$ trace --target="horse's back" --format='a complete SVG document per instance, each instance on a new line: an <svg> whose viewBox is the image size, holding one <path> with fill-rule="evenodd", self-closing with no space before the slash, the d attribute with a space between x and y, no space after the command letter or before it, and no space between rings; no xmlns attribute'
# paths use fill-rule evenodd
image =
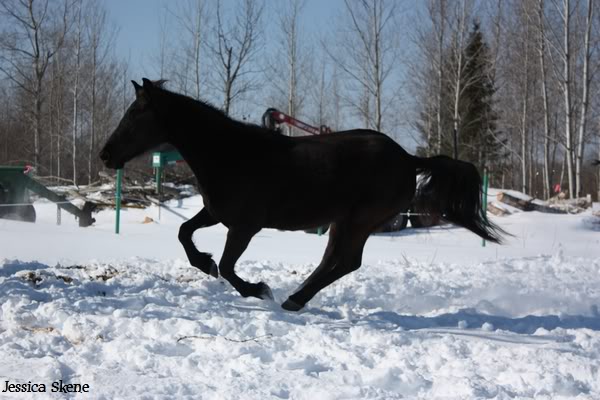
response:
<svg viewBox="0 0 600 400"><path fill-rule="evenodd" d="M269 214L277 227L291 229L283 224L278 224L277 221L312 221L313 219L325 222L332 222L358 210L390 207L410 201L414 193L415 171L411 161L411 156L388 136L374 131L364 130L355 130L314 137L293 138L291 147L274 158L273 172L269 183L270 187L265 189L265 195L269 204Z"/></svg>

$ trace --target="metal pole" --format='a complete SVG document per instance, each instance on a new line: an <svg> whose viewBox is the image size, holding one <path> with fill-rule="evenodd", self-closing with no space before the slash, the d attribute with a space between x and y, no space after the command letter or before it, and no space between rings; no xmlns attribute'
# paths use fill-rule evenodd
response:
<svg viewBox="0 0 600 400"><path fill-rule="evenodd" d="M483 189L483 202L482 206L483 210L483 216L487 221L487 209L488 187L488 173L487 168L484 168ZM486 243L485 239L482 239L482 246L485 247Z"/></svg>
<svg viewBox="0 0 600 400"><path fill-rule="evenodd" d="M161 218L161 203L162 181L162 167L157 167L155 168L156 172L156 192L158 200L158 219L160 222Z"/></svg>
<svg viewBox="0 0 600 400"><path fill-rule="evenodd" d="M122 174L122 169L118 169L117 171L116 192L115 196L116 204L116 216L115 233L118 234L120 233L120 220L121 200L121 196Z"/></svg>
<svg viewBox="0 0 600 400"><path fill-rule="evenodd" d="M155 167L155 171L156 189L156 194L159 195L160 195L161 191L161 186L162 184L161 179L162 171L162 167Z"/></svg>

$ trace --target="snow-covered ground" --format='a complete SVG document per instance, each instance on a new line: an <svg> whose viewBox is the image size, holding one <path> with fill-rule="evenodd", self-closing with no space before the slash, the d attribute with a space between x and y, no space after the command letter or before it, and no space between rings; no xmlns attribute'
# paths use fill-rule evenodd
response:
<svg viewBox="0 0 600 400"><path fill-rule="evenodd" d="M371 237L366 247L363 267L318 294L301 313L288 313L279 306L319 262L328 238L297 232L261 231L241 259L236 270L247 280L268 282L277 302L241 298L225 281L209 278L188 265L176 234L182 218L163 209L160 221L143 224L145 216L158 220L157 209L123 211L121 235L114 235L114 211L98 213L96 225L80 229L70 215L63 213L63 225L56 227L56 207L50 203L37 202L38 223L34 224L0 220L0 398L63 398L64 394L50 392L52 382L89 384L89 393L69 394L74 398L307 399L485 398L600 399L600 225L589 212L583 215L546 215L534 212L516 214L494 220L513 235L505 245L481 245L480 239L462 229L450 226ZM224 243L226 228L218 226L198 231L194 237L200 250L214 252L217 262ZM201 208L201 198L194 197L169 204L176 213L189 218ZM3 393L6 383L46 384L47 394Z"/></svg>

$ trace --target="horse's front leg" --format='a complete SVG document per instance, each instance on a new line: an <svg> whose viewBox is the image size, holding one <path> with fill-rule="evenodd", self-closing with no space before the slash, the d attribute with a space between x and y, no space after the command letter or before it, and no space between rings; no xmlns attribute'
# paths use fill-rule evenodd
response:
<svg viewBox="0 0 600 400"><path fill-rule="evenodd" d="M180 227L178 238L183 246L189 261L191 265L199 269L205 273L217 278L219 274L217 266L210 253L204 253L197 250L192 238L194 232L198 229L215 225L219 222L210 214L205 207L201 211L189 220L183 223Z"/></svg>
<svg viewBox="0 0 600 400"><path fill-rule="evenodd" d="M235 264L247 247L253 236L261 230L255 229L235 227L231 227L228 232L224 251L219 264L219 269L222 276L244 297L256 297L262 299L274 299L269 286L262 282L256 283L249 283L240 278L235 272Z"/></svg>

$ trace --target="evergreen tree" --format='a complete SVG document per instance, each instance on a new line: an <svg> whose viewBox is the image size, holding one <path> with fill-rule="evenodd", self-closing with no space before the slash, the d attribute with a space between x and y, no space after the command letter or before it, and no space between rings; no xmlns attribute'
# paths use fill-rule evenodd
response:
<svg viewBox="0 0 600 400"><path fill-rule="evenodd" d="M493 108L493 96L495 92L495 87L492 78L489 48L485 42L478 23L475 23L469 37L467 45L464 51L466 60L464 89L459 106L460 122L459 157L476 165L481 170L486 166L490 166L498 160L502 153L496 124L497 116Z"/></svg>
<svg viewBox="0 0 600 400"><path fill-rule="evenodd" d="M502 134L498 132L496 122L498 117L493 108L493 97L495 92L489 48L485 41L478 23L474 23L462 55L464 62L459 103L458 154L459 159L471 162L482 171L484 167L494 167L500 162L503 155L501 140ZM441 153L452 156L454 152L453 132L454 96L454 85L447 79L443 87L441 118L443 136L441 144ZM424 140L424 146L418 149L419 155L434 154L437 127L435 103L429 99L423 99L422 106L417 127ZM448 49L445 59L449 71L455 68L457 55ZM433 78L428 85L438 85ZM428 92L436 92L433 87Z"/></svg>

